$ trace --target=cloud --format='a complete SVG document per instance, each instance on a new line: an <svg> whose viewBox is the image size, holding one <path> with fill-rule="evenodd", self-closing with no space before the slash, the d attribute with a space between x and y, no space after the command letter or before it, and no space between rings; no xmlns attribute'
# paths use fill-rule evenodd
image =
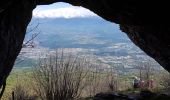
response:
<svg viewBox="0 0 170 100"><path fill-rule="evenodd" d="M69 18L82 17L80 18L89 17L96 17L97 15L89 10L82 7L68 6L70 7L58 8L55 9L54 7L53 9L41 10L35 9L33 12L33 16L36 18Z"/></svg>

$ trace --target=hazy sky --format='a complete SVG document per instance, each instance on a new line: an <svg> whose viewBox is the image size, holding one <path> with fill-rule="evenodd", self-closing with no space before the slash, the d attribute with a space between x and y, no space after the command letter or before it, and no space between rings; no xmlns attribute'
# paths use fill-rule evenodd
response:
<svg viewBox="0 0 170 100"><path fill-rule="evenodd" d="M67 18L82 17L94 17L98 16L89 10L82 7L73 6L67 3L65 3L59 2L61 3L56 3L49 5L48 5L36 6L38 7L34 10L33 15L34 17L45 18Z"/></svg>

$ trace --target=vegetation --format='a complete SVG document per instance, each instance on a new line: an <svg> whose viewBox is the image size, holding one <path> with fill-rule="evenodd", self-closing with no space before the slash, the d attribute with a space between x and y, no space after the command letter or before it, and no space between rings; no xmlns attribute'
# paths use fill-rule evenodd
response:
<svg viewBox="0 0 170 100"><path fill-rule="evenodd" d="M46 59L46 58L40 61L38 65L36 66L35 67L33 71L33 76L32 74L34 80L35 86L34 90L42 100L44 99L47 100L71 100L79 98L83 90L87 83L85 77L87 76L88 72L88 68L92 67L91 63L85 58L73 57L75 56L64 54L63 52L59 52L57 51L55 55L50 55L50 57Z"/></svg>
<svg viewBox="0 0 170 100"><path fill-rule="evenodd" d="M134 73L119 74L117 70L113 67L107 69L103 69L103 64L92 58L81 56L68 54L66 51L59 50L54 53L47 56L47 58L41 59L39 60L38 64L31 69L21 69L23 70L16 69L12 72L7 82L7 87L4 95L2 100L34 100L81 100L85 98L89 99L98 93L103 92L117 92L126 94L137 93L142 90L149 90L155 92L160 92L164 91L168 93L170 88L170 84L169 77L169 73L162 70L155 70L151 64L147 63L141 64L136 68L138 72ZM152 88L148 86L143 87L136 89L132 88L133 76L137 76L138 77L147 83L148 80L153 79L154 81L154 85Z"/></svg>

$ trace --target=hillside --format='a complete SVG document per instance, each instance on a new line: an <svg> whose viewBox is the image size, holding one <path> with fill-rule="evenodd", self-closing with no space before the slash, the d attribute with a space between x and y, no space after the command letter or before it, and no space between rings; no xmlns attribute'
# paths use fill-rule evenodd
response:
<svg viewBox="0 0 170 100"><path fill-rule="evenodd" d="M33 33L38 32L36 33L41 32L40 33L37 38L36 36L35 42L37 46L34 48L28 49L30 48L23 49L21 53L23 52L26 53L19 58L24 58L23 62L15 65L17 66L28 67L29 63L28 61L32 62L30 64L34 64L33 61L38 58L41 57L37 55L47 54L50 52L54 51L55 49L64 48L70 51L73 51L78 54L85 55L90 55L95 56L102 62L108 65L109 67L114 65L114 66L118 67L118 69L124 70L124 68L133 68L138 65L137 64L142 62L146 62L150 59L153 63L153 64L159 67L159 65L131 42L125 34L119 30L119 26L113 23L111 23L102 19L98 17L92 17L88 18L68 18L70 19L62 18L34 18L30 24L28 31L35 27L37 25L39 25L37 29L33 31ZM25 41L29 40L31 37L32 33L27 33ZM45 47L47 50L44 51Z"/></svg>

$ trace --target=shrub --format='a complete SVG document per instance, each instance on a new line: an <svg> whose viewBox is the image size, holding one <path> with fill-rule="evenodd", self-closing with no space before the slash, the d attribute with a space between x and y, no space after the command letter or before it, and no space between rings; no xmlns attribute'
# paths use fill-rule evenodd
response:
<svg viewBox="0 0 170 100"><path fill-rule="evenodd" d="M88 71L87 68L88 67L90 66L90 62L84 57L76 57L63 52L57 51L56 51L55 55L50 55L46 58L45 59L41 59L37 66L36 65L33 71L33 79L35 80L36 88L35 86L35 91L39 96L41 99L50 100L71 100L79 98L81 94L83 89L86 85L86 81L85 77L86 77Z"/></svg>

